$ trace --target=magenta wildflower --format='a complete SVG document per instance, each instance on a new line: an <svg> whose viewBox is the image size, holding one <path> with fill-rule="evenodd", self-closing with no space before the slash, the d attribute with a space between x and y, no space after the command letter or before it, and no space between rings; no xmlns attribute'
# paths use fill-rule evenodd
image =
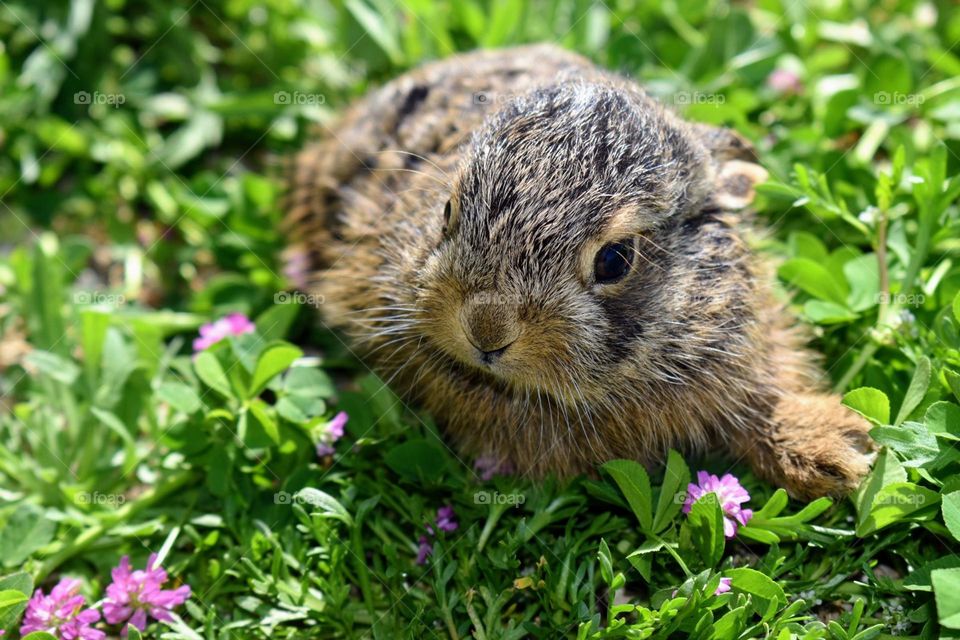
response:
<svg viewBox="0 0 960 640"><path fill-rule="evenodd" d="M128 622L143 632L146 627L148 614L156 620L165 621L171 620L170 611L175 607L182 604L190 597L191 589L187 584L172 590L164 590L160 587L169 580L166 571L156 564L157 554L150 554L145 570L131 571L129 557L124 556L117 567L112 570L113 581L107 588L107 596L103 605L105 619L111 624Z"/></svg>
<svg viewBox="0 0 960 640"><path fill-rule="evenodd" d="M200 327L200 336L193 341L193 348L196 353L205 350L214 344L232 335L237 336L255 331L255 325L244 314L234 313Z"/></svg>
<svg viewBox="0 0 960 640"><path fill-rule="evenodd" d="M92 608L83 609L86 604L85 598L78 593L81 584L79 580L64 577L51 591L47 596L38 588L28 603L20 631L21 637L36 631L44 631L50 633L63 640L102 640L106 634L89 626L100 620L100 612Z"/></svg>
<svg viewBox="0 0 960 640"><path fill-rule="evenodd" d="M419 539L418 553L417 555L416 562L419 566L425 564L428 556L432 554L433 550L428 538L426 535L422 535Z"/></svg>
<svg viewBox="0 0 960 640"><path fill-rule="evenodd" d="M320 437L320 441L316 446L316 450L318 457L322 457L332 455L335 451L332 445L344 435L344 428L348 420L348 414L342 411L337 414L326 424Z"/></svg>
<svg viewBox="0 0 960 640"><path fill-rule="evenodd" d="M719 584L714 593L714 595L720 595L727 592L731 591L731 578L721 577Z"/></svg>
<svg viewBox="0 0 960 640"><path fill-rule="evenodd" d="M435 523L437 528L441 531L448 532L452 532L458 529L458 523L455 518L455 513L452 506L445 506L438 509ZM419 537L419 545L416 563L421 565L425 563L428 556L432 554L433 549L430 543L430 538L426 535ZM431 524L427 524L426 527L429 536L435 536L436 532Z"/></svg>
<svg viewBox="0 0 960 640"><path fill-rule="evenodd" d="M449 532L455 531L458 527L458 523L455 519L455 514L451 505L439 508L436 523L438 528L442 531Z"/></svg>
<svg viewBox="0 0 960 640"><path fill-rule="evenodd" d="M508 462L502 461L492 456L480 456L474 462L474 468L479 474L480 479L485 482L490 480L497 475L508 475L514 472L512 465Z"/></svg>
<svg viewBox="0 0 960 640"><path fill-rule="evenodd" d="M689 513L693 503L708 493L713 493L719 501L724 518L724 533L727 538L731 538L735 535L739 525L746 525L754 513L749 509L742 509L741 505L750 499L748 492L742 487L737 478L728 473L719 479L716 475L709 474L705 471L699 471L697 475L697 484L692 483L688 485L686 498L683 508L683 513Z"/></svg>

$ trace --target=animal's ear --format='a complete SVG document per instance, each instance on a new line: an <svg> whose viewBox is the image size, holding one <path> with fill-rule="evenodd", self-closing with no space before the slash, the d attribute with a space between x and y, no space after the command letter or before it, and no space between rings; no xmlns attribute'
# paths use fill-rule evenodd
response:
<svg viewBox="0 0 960 640"><path fill-rule="evenodd" d="M713 190L708 202L709 206L725 210L737 210L748 206L755 198L755 187L766 180L769 174L758 162L752 145L741 135L729 129L700 124L694 125L697 137L709 152L713 160L714 170L714 181Z"/></svg>
<svg viewBox="0 0 960 640"><path fill-rule="evenodd" d="M767 180L769 173L758 164L741 160L729 160L719 165L714 184L714 189L710 199L713 205L724 210L736 210L744 208L751 204L755 196L755 186Z"/></svg>

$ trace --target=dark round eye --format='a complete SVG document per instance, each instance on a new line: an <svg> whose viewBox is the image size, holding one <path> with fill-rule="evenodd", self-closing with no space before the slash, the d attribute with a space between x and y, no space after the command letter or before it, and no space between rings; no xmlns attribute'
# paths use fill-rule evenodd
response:
<svg viewBox="0 0 960 640"><path fill-rule="evenodd" d="M627 240L605 244L597 253L594 264L595 278L598 283L608 283L613 282L621 278L628 272L631 265L634 253L633 241Z"/></svg>

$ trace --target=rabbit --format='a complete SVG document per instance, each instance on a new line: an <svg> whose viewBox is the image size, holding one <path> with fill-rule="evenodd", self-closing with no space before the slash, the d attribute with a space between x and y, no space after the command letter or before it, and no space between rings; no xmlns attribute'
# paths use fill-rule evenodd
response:
<svg viewBox="0 0 960 640"><path fill-rule="evenodd" d="M553 45L537 45L464 54L424 65L369 93L294 157L284 228L299 285L322 300L322 320L343 332L362 359L404 398L434 414L459 453L492 459L526 477L589 475L608 459L629 458L654 468L672 447L695 454L720 449L797 498L848 494L868 471L873 456L868 422L823 388L823 376L803 334L773 293L769 261L752 254L745 240L753 224L741 211L753 201L755 186L767 178L748 142L731 130L685 122L633 82Z"/></svg>

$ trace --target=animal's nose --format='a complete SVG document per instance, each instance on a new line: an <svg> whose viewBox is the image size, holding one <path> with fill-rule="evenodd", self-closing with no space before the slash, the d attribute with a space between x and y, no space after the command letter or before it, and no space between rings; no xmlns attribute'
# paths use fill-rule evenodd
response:
<svg viewBox="0 0 960 640"><path fill-rule="evenodd" d="M469 341L477 350L482 361L489 364L500 358L507 349L516 339L518 334L515 310L511 309L509 305L486 301L486 296L473 299L465 305L464 324L465 333Z"/></svg>

